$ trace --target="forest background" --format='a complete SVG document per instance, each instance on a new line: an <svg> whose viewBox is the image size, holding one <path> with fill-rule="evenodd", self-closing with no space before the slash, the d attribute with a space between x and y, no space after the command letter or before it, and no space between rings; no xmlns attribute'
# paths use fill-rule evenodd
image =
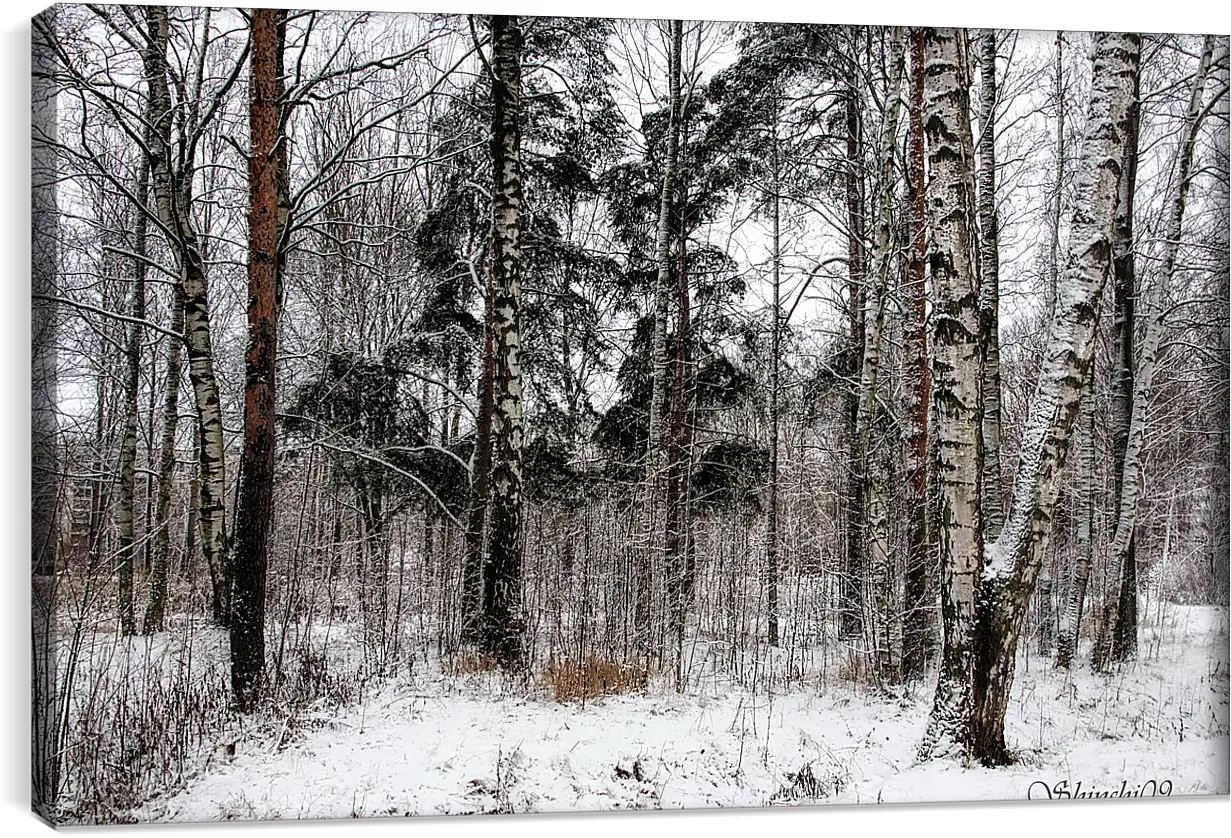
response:
<svg viewBox="0 0 1231 838"><path fill-rule="evenodd" d="M830 8L787 2L758 3L755 9L732 3L660 2L597 3L581 8L575 4L534 0L514 4L437 2L412 6L395 2L335 2L329 7L359 10L472 12L509 11L528 14L578 14L679 17L689 19L795 20L832 23L889 24L931 24L1084 30L1099 28L1156 32L1228 32L1230 15L1215 4L1196 3L1165 7L1158 4L1096 3L1079 9L1067 3L1039 2L1022 9L1001 9L975 3L955 2L941 5L889 2ZM40 4L23 2L6 6L0 52L6 60L3 138L6 162L0 189L5 196L3 229L10 281L4 284L6 298L0 308L6 320L0 339L10 344L0 351L0 391L23 398L28 304L28 204L20 197L28 193L28 134L25 130L28 101L28 16L42 9ZM23 562L9 561L6 583L4 663L8 677L3 695L5 748L2 821L20 834L36 826L26 813L25 767L28 649L21 641L27 629L28 599ZM1225 817L1225 800L1216 807L1188 804L1108 809L1055 810L1018 817L1018 811L996 810L997 830L1015 834L1047 829L1126 828L1132 835L1156 832L1175 819L1175 805L1184 806L1183 818L1197 827ZM707 821L703 828L753 829L770 825L798 835L818 828L866 828L868 824L851 819L871 817L870 811L842 812L810 813L739 814L734 820L714 824L715 813L694 815ZM985 807L958 809L948 808L912 809L877 816L876 830L909 829L928 833L935 829L968 829L991 814ZM20 403L0 415L0 432L8 475L21 475L28 462L28 427ZM5 531L13 535L4 552L12 557L25 548L28 480L4 480ZM498 828L542 832L578 828L571 818L504 821ZM608 834L628 827L628 820L600 818L586 822L585 828ZM653 831L679 828L667 815L639 820L638 827ZM452 822L448 828L492 828ZM425 822L422 828L443 828L439 823Z"/></svg>

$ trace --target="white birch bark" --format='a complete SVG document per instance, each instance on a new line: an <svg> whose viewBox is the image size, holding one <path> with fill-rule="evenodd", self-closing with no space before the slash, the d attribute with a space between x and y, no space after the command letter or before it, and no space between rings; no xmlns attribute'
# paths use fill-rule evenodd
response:
<svg viewBox="0 0 1231 838"><path fill-rule="evenodd" d="M974 165L969 110L966 33L961 29L925 29L925 79L924 112L928 164L927 207L931 242L928 258L933 279L932 402L935 434L936 532L941 574L941 599L944 633L939 679L920 756L961 755L966 749L966 726L973 711L972 676L975 666L976 623L983 555L980 496L982 396L982 337L976 264Z"/></svg>
<svg viewBox="0 0 1231 838"><path fill-rule="evenodd" d="M873 254L873 284L867 309L860 383L860 407L857 424L858 446L855 467L858 479L864 486L863 526L860 530L862 562L871 570L873 593L873 629L871 638L879 677L895 680L891 622L895 611L888 543L888 523L885 507L882 469L872 467L872 429L875 417L890 269L893 259L892 239L895 160L905 54L904 31L894 26L891 36L890 78L886 96L886 112L880 140L879 215Z"/></svg>
<svg viewBox="0 0 1231 838"><path fill-rule="evenodd" d="M150 167L157 213L168 236L168 244L174 254L183 294L189 376L195 400L200 437L198 449L199 470L198 519L201 547L211 577L213 617L224 625L228 618L230 575L225 536L225 457L221 408L214 368L207 281L204 260L190 214L193 196L191 172L171 168L176 155L171 139L173 113L168 87L166 58L168 23L166 6L150 6L148 12L150 45L148 62L152 111L159 114L152 127L156 138Z"/></svg>
<svg viewBox="0 0 1231 838"><path fill-rule="evenodd" d="M1185 119L1184 140L1177 162L1177 181L1164 234L1163 251L1158 282L1153 293L1152 313L1148 321L1136 371L1129 431L1122 470L1115 532L1109 554L1115 567L1119 568L1117 581L1100 634L1100 647L1095 663L1101 668L1132 655L1136 643L1125 638L1120 623L1124 618L1122 600L1137 593L1123 589L1136 574L1125 574L1124 562L1134 561L1130 546L1136 522L1138 504L1144 489L1144 466L1142 458L1149 405L1172 281L1175 274L1182 239L1184 215L1193 174L1192 164L1203 113L1203 92L1213 53L1213 36L1206 36L1197 70L1192 83L1189 105ZM1135 625L1129 627L1135 637Z"/></svg>
<svg viewBox="0 0 1231 838"><path fill-rule="evenodd" d="M969 157L967 105L958 38L929 31L926 107L932 180L929 189L934 248L931 260L937 288L934 370L937 435L938 533L944 579L945 654L922 756L958 752L991 764L1009 760L1004 741L1004 722L1021 624L1048 545L1059 482L1091 365L1101 296L1111 265L1111 235L1123 165L1128 112L1139 62L1140 36L1100 32L1095 38L1088 129L1078 169L1078 192L1066 265L1059 283L1039 379L1024 430L1011 508L1001 535L984 549L979 495L981 418L976 281L971 265Z"/></svg>
<svg viewBox="0 0 1231 838"><path fill-rule="evenodd" d="M654 558L660 551L660 522L665 517L667 456L666 433L669 364L667 350L667 324L670 306L672 247L672 211L675 196L679 153L682 43L682 21L670 21L671 42L669 56L669 117L667 133L667 152L663 167L663 178L656 237L657 271L654 290L654 312L651 365L652 387L648 432L644 533L645 543L639 558L635 619L638 646L644 647L648 639Z"/></svg>
<svg viewBox="0 0 1231 838"><path fill-rule="evenodd" d="M978 177L978 215L980 227L980 304L986 344L983 372L983 504L986 535L994 538L1003 522L1004 506L1002 493L1001 442L1001 384L999 355L999 238L996 193L995 115L998 102L996 75L997 44L995 29L983 30L979 38L980 96L979 106Z"/></svg>

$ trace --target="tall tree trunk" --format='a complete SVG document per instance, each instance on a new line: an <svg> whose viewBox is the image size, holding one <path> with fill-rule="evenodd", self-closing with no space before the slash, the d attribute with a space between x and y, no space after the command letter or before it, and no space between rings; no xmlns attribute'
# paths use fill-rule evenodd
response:
<svg viewBox="0 0 1231 838"><path fill-rule="evenodd" d="M956 316L950 317L943 293L939 293L935 362L941 505L939 538L946 579L946 648L955 645L959 655L946 657L922 751L925 755L957 750L990 765L1010 761L1004 738L1004 723L1022 622L1047 550L1060 480L1091 366L1102 292L1111 267L1111 238L1124 157L1129 110L1140 53L1139 35L1103 32L1095 36L1088 130L1079 165L1078 190L1067 258L1049 328L1038 383L1024 428L1012 500L1004 529L983 551L978 503L978 442L973 443L974 458L945 456L951 428L964 434L959 451L972 451L969 437L981 439L977 396L967 400L941 379L950 364L942 354L959 334L965 347L971 329ZM960 141L965 102L960 82L952 83L963 63L951 37L929 36L929 78L933 83L927 120L933 175L931 201L934 236L939 244L952 221L938 188L962 178L945 179L944 173L969 159ZM937 285L946 259L942 250L931 258ZM946 498L957 495L967 506L947 509ZM960 288L967 296L976 290L972 276ZM954 487L954 476L967 477L973 470L974 478ZM967 389L981 380L976 376L963 384ZM955 118L943 105L960 110Z"/></svg>
<svg viewBox="0 0 1231 838"><path fill-rule="evenodd" d="M1170 286L1175 273L1183 231L1183 223L1189 189L1193 177L1192 164L1203 115L1203 91L1212 58L1214 37L1206 36L1192 88L1185 124L1184 139L1177 166L1177 184L1163 238L1163 257L1157 286L1153 289L1154 305L1146 330L1131 395L1132 405L1121 468L1115 533L1109 554L1118 574L1106 611L1095 656L1095 666L1102 669L1135 656L1137 633L1135 557L1132 548L1138 503L1144 489L1144 465L1142 456L1149 403L1169 299Z"/></svg>
<svg viewBox="0 0 1231 838"><path fill-rule="evenodd" d="M691 462L691 437L686 420L689 414L689 398L688 374L692 334L690 293L688 283L686 235L681 211L678 219L676 265L676 297L677 319L675 357L669 405L669 424L664 553L664 566L667 578L668 622L674 647L672 653L676 663L677 688L681 685L679 678L688 601L686 592L692 587L686 560L686 542L689 529L687 487L688 472ZM687 206L687 195L681 195L680 206Z"/></svg>
<svg viewBox="0 0 1231 838"><path fill-rule="evenodd" d="M1121 186L1113 239L1113 298L1111 410L1111 439L1113 494L1118 506L1123 493L1122 480L1133 412L1135 381L1136 288L1134 214L1140 123L1140 79L1138 75L1130 112L1127 159ZM1131 601L1120 600L1115 606L1131 618L1135 643L1136 607L1136 584L1135 533L1130 530L1125 556L1122 562L1113 554L1112 559L1116 575L1111 596L1122 597L1127 590L1132 592ZM1099 636L1091 653L1095 669L1101 668L1103 654L1110 648L1103 643L1103 633L1112 609L1109 602L1099 623ZM1123 576L1131 577L1125 586Z"/></svg>
<svg viewBox="0 0 1231 838"><path fill-rule="evenodd" d="M117 562L120 629L123 635L133 635L136 630L134 614L135 477L138 425L138 404L140 384L142 327L146 314L146 255L148 186L149 170L148 161L143 161L138 174L135 192L137 205L134 214L133 255L133 283L131 309L133 321L129 324L125 351L126 365L124 379L124 413L119 465L119 503L116 516L117 530Z"/></svg>
<svg viewBox="0 0 1231 838"><path fill-rule="evenodd" d="M982 325L976 263L978 246L973 242L975 198L972 168L973 144L969 119L969 85L965 30L927 28L924 37L926 67L924 113L930 181L927 186L931 247L928 255L933 283L932 399L934 404L936 504L934 517L941 572L941 601L944 632L939 680L921 756L967 751L970 744L969 725L974 709L972 674L975 669L983 551L983 526L980 500L982 427Z"/></svg>
<svg viewBox="0 0 1231 838"><path fill-rule="evenodd" d="M978 162L978 215L980 227L980 310L984 323L985 354L983 366L983 455L982 500L985 537L995 538L1004 522L1001 458L1001 389L999 351L999 290L998 217L996 207L996 159L995 148L997 92L996 71L997 46L995 29L983 30L979 38L980 81Z"/></svg>
<svg viewBox="0 0 1231 838"><path fill-rule="evenodd" d="M1135 381L1135 352L1137 281L1136 283L1134 216L1140 125L1140 79L1138 75L1130 109L1125 168L1121 183L1113 236L1113 322L1112 327L1111 438L1113 497L1118 503L1123 494L1122 480L1133 412ZM1123 598L1116 604L1131 621L1135 641L1136 611L1136 583L1135 532L1129 531L1125 558L1117 565L1118 557L1112 557L1117 576L1113 584L1114 595L1124 597L1126 592L1131 592L1127 602ZM1093 649L1093 662L1096 669L1101 666L1103 653L1109 648L1100 639L1109 612L1106 608L1099 626L1100 636Z"/></svg>
<svg viewBox="0 0 1231 838"><path fill-rule="evenodd" d="M892 30L890 79L886 95L886 113L879 145L878 198L878 216L872 263L873 276L866 314L860 378L860 404L856 427L857 447L852 472L861 485L864 505L860 513L861 523L857 567L870 570L873 578L873 625L870 639L875 650L875 664L879 677L897 681L890 624L895 600L889 563L888 536L882 469L872 463L874 421L876 414L883 337L890 271L894 255L892 239L895 153L901 98L900 93L904 64L904 42L901 27Z"/></svg>
<svg viewBox="0 0 1231 838"><path fill-rule="evenodd" d="M471 462L471 481L461 584L462 641L470 643L480 639L483 609L485 538L490 491L490 481L492 461L492 426L494 371L492 285L490 274L485 281L484 295L483 350L480 385L479 411L476 418L474 450Z"/></svg>
<svg viewBox="0 0 1231 838"><path fill-rule="evenodd" d="M1060 237L1063 207L1063 193L1067 160L1065 143L1066 97L1063 62L1064 34L1057 30L1054 71L1055 81L1054 102L1056 110L1056 170L1050 227L1048 274L1048 290L1049 312L1054 305L1060 270ZM1066 628L1058 629L1056 666L1066 668L1075 652L1084 605L1082 601L1074 603L1072 599L1075 594L1084 600L1092 558L1092 507L1088 507L1091 539L1083 548L1080 544L1070 572L1070 583L1063 612ZM1050 625L1052 594L1052 573L1046 562L1040 573L1038 599L1044 602L1045 612L1044 630L1039 634L1042 645L1050 642L1047 629ZM1084 498L1093 504L1093 485L1084 484ZM1094 375L1092 371L1085 399L1092 400ZM1086 407L1089 422L1093 422L1093 405ZM1122 175L1121 197L1117 207L1122 207L1124 184ZM1087 474L1093 480L1093 459ZM1126 156L1132 161L1135 153ZM1092 440L1092 429L1087 437Z"/></svg>
<svg viewBox="0 0 1231 838"><path fill-rule="evenodd" d="M163 630L164 626L170 558L170 514L175 471L182 347L182 338L168 337L166 348L166 381L163 405L163 420L158 471L158 486L154 512L152 555L149 585L149 596L143 618L142 632L147 635ZM177 335L183 335L184 323L182 296L178 287L172 291L170 331Z"/></svg>
<svg viewBox="0 0 1231 838"><path fill-rule="evenodd" d="M249 104L250 151L249 160L248 261L248 346L245 356L244 437L236 528L230 623L231 680L234 704L241 712L255 708L263 687L265 659L265 593L269 546L274 510L276 380L279 228L278 147L280 128L279 110L281 97L278 55L282 48L282 11L256 8L251 17Z"/></svg>
<svg viewBox="0 0 1231 838"><path fill-rule="evenodd" d="M1080 500L1078 527L1071 574L1065 605L1057 635L1055 666L1067 670L1076 658L1085 600L1093 561L1094 477L1095 455L1095 413L1093 401L1093 366L1084 396L1080 467L1077 478Z"/></svg>
<svg viewBox="0 0 1231 838"><path fill-rule="evenodd" d="M930 543L928 481L928 407L931 384L926 332L927 323L925 164L923 117L924 71L924 36L922 28L913 28L910 35L910 92L908 106L907 186L909 208L908 288L907 293L909 363L915 382L911 389L906 450L908 522L902 664L903 678L917 678L923 674L931 642L930 598L933 557Z"/></svg>
<svg viewBox="0 0 1231 838"><path fill-rule="evenodd" d="M781 246L780 223L781 185L777 125L775 120L772 153L773 180L771 245L772 249L772 310L770 360L770 478L766 540L767 641L772 647L779 644L779 582L778 559L779 523L780 366L782 318L781 305Z"/></svg>
<svg viewBox="0 0 1231 838"><path fill-rule="evenodd" d="M1228 517L1231 489L1231 475L1228 470L1231 463L1231 383L1228 365L1231 360L1231 257L1228 248L1231 195L1231 136L1223 129L1213 154L1215 175L1212 202L1220 222L1216 229L1222 248L1216 275L1213 316L1218 329L1218 353L1209 373L1211 378L1209 420L1214 443L1212 447L1208 483L1212 490L1205 512L1207 540L1206 557L1212 587L1210 599L1215 604L1228 605L1231 544L1231 522ZM1223 39L1213 62L1221 88L1227 89L1231 70L1228 52L1228 41ZM1228 95L1220 98L1216 114L1224 127L1231 116Z"/></svg>
<svg viewBox="0 0 1231 838"><path fill-rule="evenodd" d="M667 476L666 423L668 408L668 372L667 332L671 290L670 286L672 255L672 216L675 200L680 134L680 85L682 42L682 21L674 20L670 22L671 34L668 75L669 87L669 117L667 139L667 153L663 168L663 182L660 196L656 246L657 273L654 291L654 313L651 366L652 388L648 432L644 521L645 544L639 558L634 624L637 644L644 650L648 644L654 558L659 551L661 522L665 517L666 481Z"/></svg>
<svg viewBox="0 0 1231 838"><path fill-rule="evenodd" d="M216 624L225 625L229 619L230 569L225 532L225 455L221 409L214 368L207 281L204 260L190 215L193 199L191 161L180 161L186 169L172 169L172 161L178 156L171 143L172 111L168 87L166 53L168 37L168 19L166 6L152 6L147 9L150 44L146 56L152 111L160 115L153 126L157 139L151 172L158 215L169 233L169 245L175 255L183 294L190 380L194 394L200 438L198 461L200 474L197 511L201 548L210 573L212 614Z"/></svg>
<svg viewBox="0 0 1231 838"><path fill-rule="evenodd" d="M522 184L521 175L521 63L524 40L517 16L493 16L491 24L492 118L491 150L494 176L492 228L492 276L494 368L492 497L490 511L489 558L484 573L485 617L485 648L503 667L519 666L524 656L521 619L522 509L522 471L523 421L520 328L522 252L521 239Z"/></svg>
<svg viewBox="0 0 1231 838"><path fill-rule="evenodd" d="M847 285L848 315L848 340L842 372L846 381L845 423L850 466L842 496L844 552L839 588L839 635L849 639L862 637L864 624L863 578L866 571L862 556L866 486L864 470L861 464L859 427L861 362L864 354L866 326L865 195L864 191L861 105L858 94L857 48L851 35L847 62L844 96L846 154L844 177L846 205L848 280Z"/></svg>

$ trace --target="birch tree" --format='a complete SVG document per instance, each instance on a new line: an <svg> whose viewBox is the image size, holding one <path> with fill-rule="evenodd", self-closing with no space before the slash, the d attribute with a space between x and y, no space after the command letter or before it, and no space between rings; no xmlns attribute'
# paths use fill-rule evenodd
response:
<svg viewBox="0 0 1231 838"><path fill-rule="evenodd" d="M1167 312L1170 288L1175 275L1182 241L1184 216L1193 175L1193 158L1204 112L1203 93L1213 53L1214 37L1206 35L1192 85L1176 168L1176 184L1163 237L1163 250L1158 281L1153 290L1152 312L1147 324L1131 396L1132 405L1118 484L1119 492L1115 532L1109 553L1118 572L1103 621L1095 657L1096 667L1102 668L1135 656L1137 632L1135 557L1131 547L1139 502L1144 486L1143 452L1150 396Z"/></svg>
<svg viewBox="0 0 1231 838"><path fill-rule="evenodd" d="M908 525L902 663L903 677L914 678L922 675L930 643L929 599L932 556L930 543L928 473L928 423L931 382L926 330L927 312L926 262L927 254L925 179L925 141L923 117L925 52L923 29L915 27L909 35L910 89L908 102L907 197L909 207L907 289L909 367L916 379L911 391L905 459L911 511Z"/></svg>
<svg viewBox="0 0 1231 838"><path fill-rule="evenodd" d="M982 378L983 396L983 460L982 491L986 536L994 539L1003 523L1004 507L1002 492L1001 441L1001 391L999 332L999 226L996 204L996 111L999 103L996 77L997 43L996 29L982 30L978 38L980 81L978 159L978 194L980 311L984 322L983 330L985 347Z"/></svg>
<svg viewBox="0 0 1231 838"><path fill-rule="evenodd" d="M193 219L195 155L203 127L225 93L225 87L204 114L200 110L200 71L195 75L195 88L189 95L191 103L180 103L187 114L177 144L171 140L175 115L168 85L168 18L166 6L151 6L146 9L149 38L147 65L151 111L154 115L151 172L155 208L175 258L183 297L189 377L194 395L200 438L197 456L200 479L198 499L199 542L210 574L212 615L217 623L224 625L229 621L231 572L227 551L225 457L221 404L215 372L206 264L200 246L200 237ZM207 14L202 37L207 41L209 27ZM238 75L238 66L226 83L227 89Z"/></svg>
<svg viewBox="0 0 1231 838"><path fill-rule="evenodd" d="M875 418L890 274L894 254L892 237L896 147L905 49L902 29L894 28L891 35L891 54L888 86L885 94L886 112L879 144L880 159L877 180L879 185L877 226L872 256L872 283L869 290L859 388L860 405L856 428L857 446L852 479L861 487L864 506L860 513L862 525L856 532L860 541L858 566L871 569L875 621L873 640L877 671L892 680L893 644L890 635L890 621L894 603L889 564L888 528L884 482L879 469L871 464L873 423Z"/></svg>
<svg viewBox="0 0 1231 838"><path fill-rule="evenodd" d="M650 605L652 596L653 558L660 551L658 531L665 517L667 452L668 372L667 332L670 307L672 252L672 216L675 198L680 139L681 106L682 21L674 20L669 22L670 36L668 82L669 87L667 145L659 203L655 249L657 268L653 297L654 303L651 371L652 381L646 466L646 495L644 525L645 545L640 564L637 582L636 627L639 644L644 647L648 642Z"/></svg>
<svg viewBox="0 0 1231 838"><path fill-rule="evenodd" d="M492 136L490 144L494 179L492 214L491 251L494 377L492 426L493 454L490 518L489 554L484 573L485 650L503 666L516 666L522 661L521 589L523 476L522 472L523 416L520 325L522 253L521 106L521 65L524 40L520 20L515 16L493 16L491 23Z"/></svg>
<svg viewBox="0 0 1231 838"><path fill-rule="evenodd" d="M1062 471L1090 369L1102 292L1111 269L1111 237L1125 155L1125 140L1140 52L1140 35L1099 32L1095 39L1088 130L1078 166L1078 190L1068 251L1049 325L1042 365L1023 434L1011 504L1003 531L985 546L980 493L982 415L979 323L970 218L973 191L964 36L950 30L927 30L929 88L925 102L931 176L929 191L934 244L930 259L937 287L934 333L934 402L937 430L938 536L942 567L942 605L945 633L940 676L921 756L958 753L994 765L1011 760L1004 741L1004 724L1022 621L1046 553Z"/></svg>

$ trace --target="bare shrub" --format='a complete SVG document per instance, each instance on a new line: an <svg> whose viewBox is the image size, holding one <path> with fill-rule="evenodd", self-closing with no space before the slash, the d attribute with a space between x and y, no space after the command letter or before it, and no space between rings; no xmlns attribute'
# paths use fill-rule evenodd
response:
<svg viewBox="0 0 1231 838"><path fill-rule="evenodd" d="M229 708L229 691L223 666L212 659L190 664L182 660L169 663L168 657L138 653L129 647L125 664L93 667L79 679L70 699L69 718L62 744L64 792L61 798L61 820L85 823L134 822L130 811L152 798L178 788L198 768L203 757L231 726L234 718Z"/></svg>

